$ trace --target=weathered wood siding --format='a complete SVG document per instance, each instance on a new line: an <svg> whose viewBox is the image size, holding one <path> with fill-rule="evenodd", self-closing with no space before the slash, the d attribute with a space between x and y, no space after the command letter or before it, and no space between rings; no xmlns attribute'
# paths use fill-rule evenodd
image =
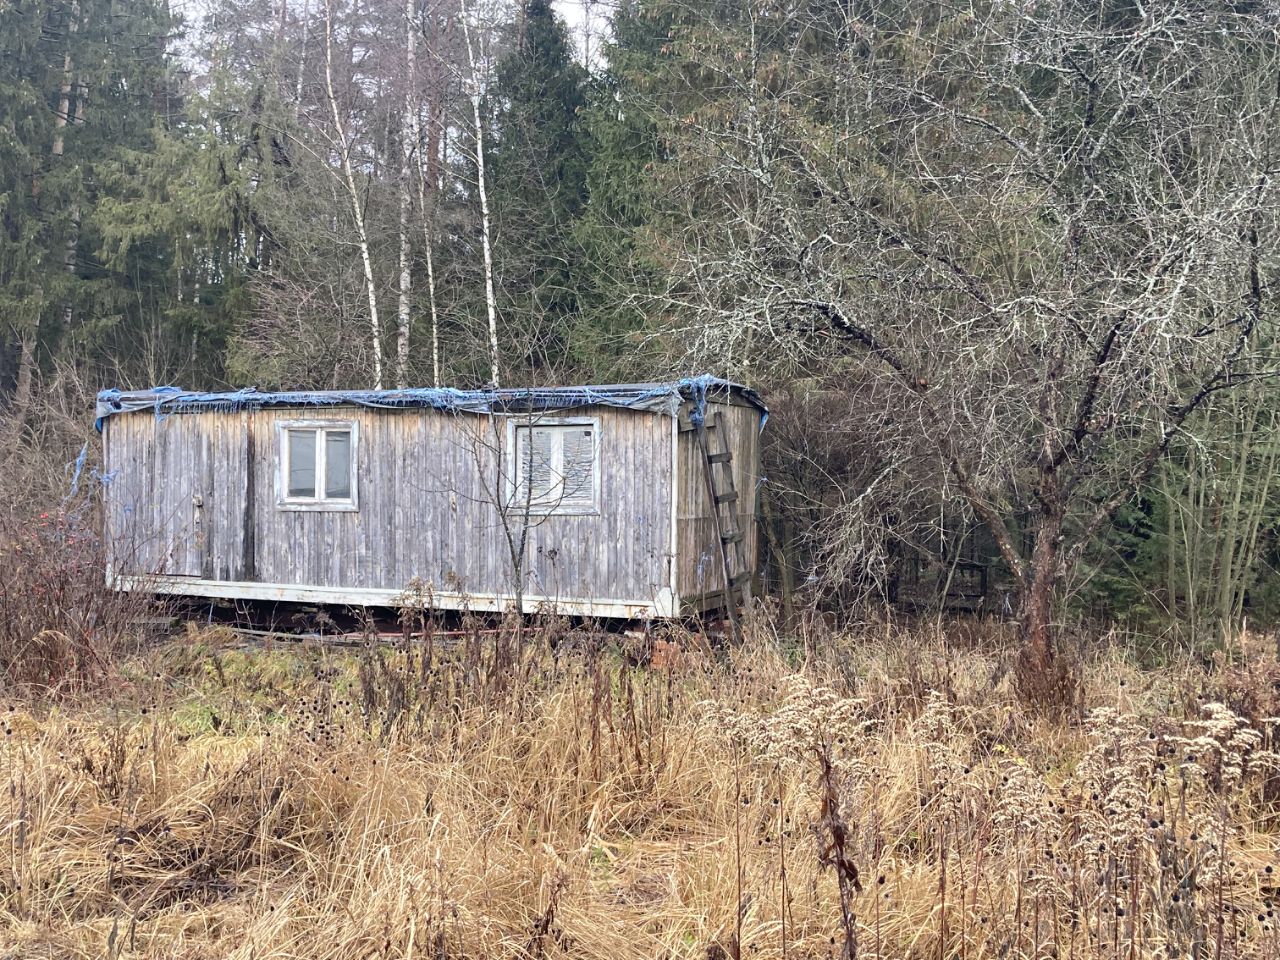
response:
<svg viewBox="0 0 1280 960"><path fill-rule="evenodd" d="M678 441L677 540L677 592L683 606L699 609L720 604L724 579L710 503L704 478L705 464L694 432L681 432ZM745 536L745 553L749 567L754 571L757 565L756 495L759 479L759 446L761 413L756 407L735 403L712 402L708 404L707 415L721 414L729 449L733 452L732 477L740 499L736 502L738 523ZM717 448L726 440L712 438L712 447Z"/></svg>
<svg viewBox="0 0 1280 960"><path fill-rule="evenodd" d="M246 455L251 414L202 413L177 416L128 415L109 418L106 427L106 529L115 573L164 573L213 579L245 579L245 535L244 510L249 461Z"/></svg>
<svg viewBox="0 0 1280 960"><path fill-rule="evenodd" d="M506 529L518 534L524 520L516 513L505 523L496 503L508 472L506 418L416 410L326 409L322 410L273 409L238 413L173 414L159 419L149 413L118 414L107 421L107 531L112 540L115 573L145 575L158 573L228 581L401 590L416 577L439 591L510 596L515 587ZM599 420L600 514L535 516L529 524L524 590L533 595L650 603L669 582L671 421L663 415L596 407L556 414L590 416ZM278 422L303 419L346 420L357 423L357 478L360 508L353 512L291 511L277 508Z"/></svg>

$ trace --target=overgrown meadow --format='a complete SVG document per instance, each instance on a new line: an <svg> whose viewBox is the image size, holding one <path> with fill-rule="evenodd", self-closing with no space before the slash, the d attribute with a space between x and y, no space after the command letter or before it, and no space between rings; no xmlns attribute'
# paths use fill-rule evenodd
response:
<svg viewBox="0 0 1280 960"><path fill-rule="evenodd" d="M39 693L15 687L0 709L0 956L19 958L821 958L1279 957L1276 742L1280 670L1271 644L1248 638L1226 653L1139 667L1135 650L1105 638L1082 648L1083 703L1055 718L1025 709L1012 693L1000 631L945 626L777 629L760 619L740 649L712 649L692 634L657 643L575 630L553 620L515 635L513 628L347 650L292 644L251 648L224 627L196 628L116 664L93 683Z"/></svg>

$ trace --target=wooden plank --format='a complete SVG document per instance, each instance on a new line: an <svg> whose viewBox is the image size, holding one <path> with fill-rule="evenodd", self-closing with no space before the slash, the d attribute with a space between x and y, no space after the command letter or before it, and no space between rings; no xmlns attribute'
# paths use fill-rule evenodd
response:
<svg viewBox="0 0 1280 960"><path fill-rule="evenodd" d="M731 563L733 555L725 542L720 505L737 501L737 494L731 490L726 492L716 491L715 465L710 458L712 451L710 444L713 428L719 442L726 445L729 440L719 429L721 417L719 412L708 412L695 435L703 463L702 473L708 496L712 503L710 515L718 544L718 556L722 577L723 605L735 640L742 640L734 591L735 585L735 572ZM731 449L724 445L721 450L731 457Z"/></svg>
<svg viewBox="0 0 1280 960"><path fill-rule="evenodd" d="M678 486L676 579L678 595L683 606L689 597L690 609L705 608L707 597L723 587L723 578L715 574L715 558L720 546L711 516L712 502L706 490L689 484L690 475L700 484L701 460L694 434L680 433L677 442L677 455L681 480ZM744 569L755 571L757 564L757 533L755 516L759 470L759 411L750 405L708 403L708 419L719 413L722 434L717 442L734 455L728 463L718 464L715 469L732 477L732 485L738 496L733 513L726 517L722 533L741 532L741 543L737 545Z"/></svg>
<svg viewBox="0 0 1280 960"><path fill-rule="evenodd" d="M247 413L241 416L241 428L244 432L244 442L243 449L244 465L241 521L242 525L241 544L241 561L238 579L251 581L256 579L256 534L255 511L257 494L255 479L257 473L256 454L256 425L252 416Z"/></svg>
<svg viewBox="0 0 1280 960"><path fill-rule="evenodd" d="M404 598L403 590L341 587L309 585L217 581L175 576L130 576L120 577L119 586L123 590L159 594L337 604L348 606L395 606ZM567 615L596 616L639 619L654 615L656 606L650 601L566 597L526 594L523 600L524 613L552 612ZM514 594L462 593L441 591L434 595L438 609L468 609L490 612L505 611L514 601Z"/></svg>
<svg viewBox="0 0 1280 960"><path fill-rule="evenodd" d="M278 422L298 418L298 411L275 409L240 413L171 414L159 424L146 412L112 418L112 459L120 453L125 475L109 498L109 514L125 527L123 505L130 490L147 516L127 523L133 532L148 526L161 534L157 542L174 547L162 569L210 581L343 589L402 590L415 575L444 591L450 571L476 595L504 596L510 589L510 559L493 494L501 490L505 420L425 411L326 410L326 419L355 419L362 434L357 450L360 503L358 512L282 511L277 508ZM671 421L659 414L591 407L601 426L601 508L598 515L540 517L531 531L527 586L537 597L616 597L648 603L667 586L666 560L675 492L669 488ZM202 543L193 538L193 494L202 497Z"/></svg>

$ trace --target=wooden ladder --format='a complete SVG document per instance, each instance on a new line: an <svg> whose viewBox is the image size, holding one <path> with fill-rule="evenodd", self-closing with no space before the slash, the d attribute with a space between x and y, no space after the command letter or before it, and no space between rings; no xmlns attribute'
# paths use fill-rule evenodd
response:
<svg viewBox="0 0 1280 960"><path fill-rule="evenodd" d="M752 572L748 569L745 534L738 521L738 507L739 493L736 489L733 474L733 456L720 412L716 411L694 423L698 445L704 462L704 477L723 578L723 601L734 639L741 640L738 606L739 596L744 607L749 601ZM718 447L711 446L714 438Z"/></svg>

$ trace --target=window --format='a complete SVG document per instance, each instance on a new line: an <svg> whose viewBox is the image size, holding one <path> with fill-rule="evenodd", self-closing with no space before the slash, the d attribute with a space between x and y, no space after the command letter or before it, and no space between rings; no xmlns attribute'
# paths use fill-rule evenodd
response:
<svg viewBox="0 0 1280 960"><path fill-rule="evenodd" d="M582 514L596 512L598 508L598 424L591 420L578 421L556 421L514 425L515 481L512 485L512 508L518 510L527 506L539 513Z"/></svg>
<svg viewBox="0 0 1280 960"><path fill-rule="evenodd" d="M355 423L342 421L326 422L303 421L282 423L279 427L280 452L279 506L283 509L356 510L355 452L357 436Z"/></svg>

